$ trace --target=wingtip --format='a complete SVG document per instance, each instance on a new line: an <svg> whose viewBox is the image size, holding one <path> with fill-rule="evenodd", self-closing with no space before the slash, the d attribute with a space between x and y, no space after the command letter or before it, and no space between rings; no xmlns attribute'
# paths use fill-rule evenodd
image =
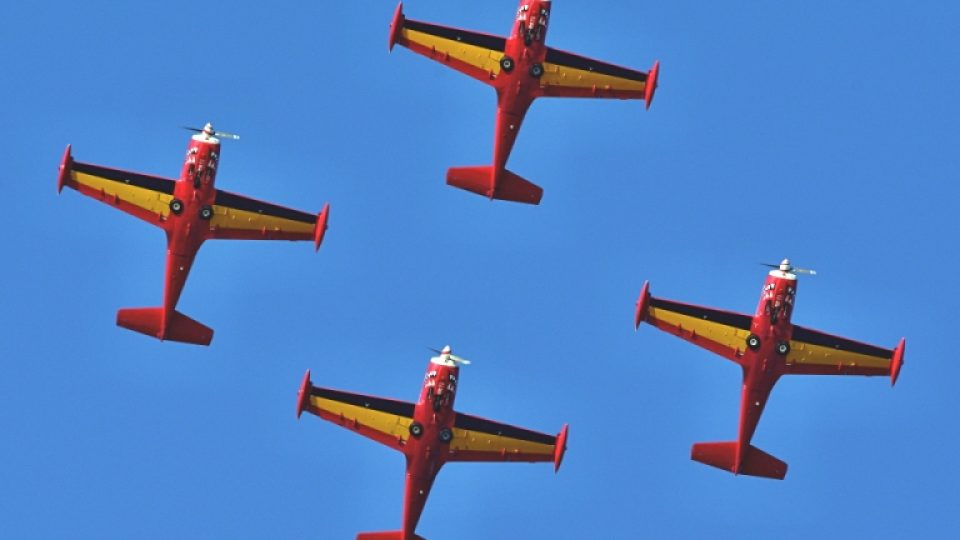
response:
<svg viewBox="0 0 960 540"><path fill-rule="evenodd" d="M401 0L397 6L390 25L388 40L388 51L392 51L401 31L404 19L403 10L403 4Z"/></svg>
<svg viewBox="0 0 960 540"><path fill-rule="evenodd" d="M645 110L649 110L657 88L658 84L659 69L660 65L659 60L656 60L648 75L647 81L644 92Z"/></svg>
<svg viewBox="0 0 960 540"><path fill-rule="evenodd" d="M315 252L319 250L325 236L326 231L328 227L329 207L330 207L329 203L325 203L324 207L318 215L317 218L314 235Z"/></svg>
<svg viewBox="0 0 960 540"><path fill-rule="evenodd" d="M70 167L72 163L72 145L68 144L63 155L59 169L57 185L57 191L59 194L62 190L70 171Z"/></svg>
<svg viewBox="0 0 960 540"><path fill-rule="evenodd" d="M905 336L899 342L894 351L891 363L890 378L891 376L891 387L895 386L902 368L905 351Z"/></svg>
<svg viewBox="0 0 960 540"><path fill-rule="evenodd" d="M554 471L557 473L563 460L566 450L566 446L568 434L568 424L564 424L560 432L557 437L555 450L554 451Z"/></svg>
<svg viewBox="0 0 960 540"><path fill-rule="evenodd" d="M645 280L637 300L635 309L634 320L634 326L635 330L639 328L640 323L645 319L650 297L649 288L649 281Z"/></svg>
<svg viewBox="0 0 960 540"><path fill-rule="evenodd" d="M311 378L311 371L307 368L298 393L296 412L297 418L299 419L306 405L307 400L309 397L310 389L312 385Z"/></svg>

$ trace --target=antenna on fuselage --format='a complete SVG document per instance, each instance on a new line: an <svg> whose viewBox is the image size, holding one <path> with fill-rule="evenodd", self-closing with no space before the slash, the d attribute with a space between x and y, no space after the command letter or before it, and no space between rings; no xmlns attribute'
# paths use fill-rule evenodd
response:
<svg viewBox="0 0 960 540"><path fill-rule="evenodd" d="M199 133L203 133L211 137L222 139L240 140L240 136L236 134L226 132L216 131L213 127L212 123L208 123L202 128L198 128L186 126L180 126L184 129Z"/></svg>
<svg viewBox="0 0 960 540"><path fill-rule="evenodd" d="M779 270L785 273L813 275L817 274L816 270L793 267L789 259L784 259L781 263L777 264L763 263L759 263L763 266Z"/></svg>
<svg viewBox="0 0 960 540"><path fill-rule="evenodd" d="M438 354L442 361L448 360L456 364L469 365L471 362L468 360L453 354L452 355L451 348L448 344L442 350L438 350L434 348L428 347L428 349Z"/></svg>

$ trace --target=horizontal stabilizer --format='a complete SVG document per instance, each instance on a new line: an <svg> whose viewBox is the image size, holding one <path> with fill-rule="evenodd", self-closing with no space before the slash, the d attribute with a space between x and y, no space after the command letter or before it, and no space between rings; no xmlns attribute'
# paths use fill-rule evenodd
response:
<svg viewBox="0 0 960 540"><path fill-rule="evenodd" d="M359 533L356 538L356 540L426 540L418 535L414 534L407 537L404 536L402 531L389 531L385 532L379 532Z"/></svg>
<svg viewBox="0 0 960 540"><path fill-rule="evenodd" d="M495 175L495 169L491 166L450 168L447 173L447 184L485 196L489 198L536 205L540 202L543 192L542 188L507 170L503 170L497 179Z"/></svg>
<svg viewBox="0 0 960 540"><path fill-rule="evenodd" d="M744 448L741 463L737 465L737 441L725 442L695 443L692 448L691 459L696 461L738 474L777 479L784 479L787 469L787 464L751 445Z"/></svg>
<svg viewBox="0 0 960 540"><path fill-rule="evenodd" d="M117 312L117 325L161 340L167 340L202 345L209 345L212 340L213 330L175 310L171 312L168 319L164 322L164 310L160 307L154 308L130 308L122 309Z"/></svg>

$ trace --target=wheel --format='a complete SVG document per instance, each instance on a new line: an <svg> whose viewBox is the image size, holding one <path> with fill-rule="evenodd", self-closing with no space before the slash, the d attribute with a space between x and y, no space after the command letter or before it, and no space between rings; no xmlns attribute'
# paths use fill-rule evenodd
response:
<svg viewBox="0 0 960 540"><path fill-rule="evenodd" d="M502 70L508 73L512 71L514 67L514 60L508 56L501 57L500 64Z"/></svg>
<svg viewBox="0 0 960 540"><path fill-rule="evenodd" d="M746 342L747 346L752 350L757 350L760 346L760 338L753 334L751 334L747 337Z"/></svg>
<svg viewBox="0 0 960 540"><path fill-rule="evenodd" d="M443 428L439 433L439 439L444 443L448 443L452 440L453 436L452 431L448 428Z"/></svg>
<svg viewBox="0 0 960 540"><path fill-rule="evenodd" d="M544 71L543 65L538 63L532 65L529 70L530 75L535 78L539 78L543 75Z"/></svg>
<svg viewBox="0 0 960 540"><path fill-rule="evenodd" d="M173 199L169 204L171 210L174 214L179 215L183 210L183 202L178 199Z"/></svg>
<svg viewBox="0 0 960 540"><path fill-rule="evenodd" d="M419 438L423 433L423 425L415 421L410 424L409 429L410 434L415 438Z"/></svg>
<svg viewBox="0 0 960 540"><path fill-rule="evenodd" d="M790 347L788 342L779 342L777 345L777 352L782 356L786 356L790 351Z"/></svg>
<svg viewBox="0 0 960 540"><path fill-rule="evenodd" d="M200 211L200 217L205 220L211 219L213 215L212 207L208 206L203 206Z"/></svg>

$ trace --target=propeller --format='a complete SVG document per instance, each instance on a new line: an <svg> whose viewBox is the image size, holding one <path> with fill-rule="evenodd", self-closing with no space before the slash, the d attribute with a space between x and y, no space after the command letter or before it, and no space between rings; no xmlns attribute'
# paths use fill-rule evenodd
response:
<svg viewBox="0 0 960 540"><path fill-rule="evenodd" d="M449 345L440 350L430 347L427 348L432 351L441 356L446 356L452 361L459 364L468 365L472 362L468 360L458 356L451 353L451 349Z"/></svg>
<svg viewBox="0 0 960 540"><path fill-rule="evenodd" d="M764 263L760 263L761 265L779 270L783 272L796 274L817 275L816 271L811 269L799 268L793 267L789 260L790 259L784 259L781 263L777 264Z"/></svg>
<svg viewBox="0 0 960 540"><path fill-rule="evenodd" d="M232 133L217 131L215 131L211 123L207 123L203 128L198 128L186 126L182 126L184 129L199 133L206 133L211 136L223 139L239 140L241 136Z"/></svg>

